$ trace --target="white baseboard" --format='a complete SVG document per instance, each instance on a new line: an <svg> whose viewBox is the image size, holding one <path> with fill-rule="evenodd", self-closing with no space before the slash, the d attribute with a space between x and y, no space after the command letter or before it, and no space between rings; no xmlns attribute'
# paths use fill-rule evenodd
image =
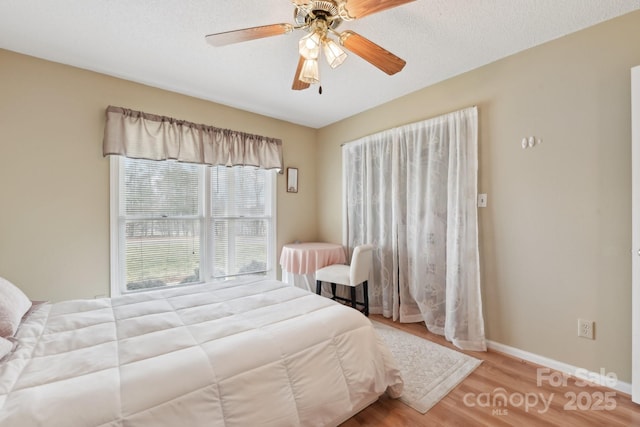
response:
<svg viewBox="0 0 640 427"><path fill-rule="evenodd" d="M601 384L607 384L607 378L600 373L587 371L581 368L562 362L532 353L489 340L487 343L488 348L505 354L556 370L574 377L577 372L584 372L588 378L597 378L596 383ZM610 388L625 394L631 395L632 388L631 384L618 380L614 386Z"/></svg>

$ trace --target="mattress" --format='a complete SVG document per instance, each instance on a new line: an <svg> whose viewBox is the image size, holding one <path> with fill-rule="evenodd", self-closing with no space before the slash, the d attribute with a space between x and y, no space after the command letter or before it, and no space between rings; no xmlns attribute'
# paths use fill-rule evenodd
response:
<svg viewBox="0 0 640 427"><path fill-rule="evenodd" d="M16 334L17 348L0 362L0 426L329 426L338 424L386 391L392 397L400 396L402 379L389 351L377 336L369 320L354 309L275 280L239 280L132 294L110 299L74 300L40 306L24 318Z"/></svg>

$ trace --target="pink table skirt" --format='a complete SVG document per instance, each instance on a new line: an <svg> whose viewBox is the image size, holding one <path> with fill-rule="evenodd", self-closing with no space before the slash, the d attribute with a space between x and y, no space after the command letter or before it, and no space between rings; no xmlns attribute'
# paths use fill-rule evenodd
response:
<svg viewBox="0 0 640 427"><path fill-rule="evenodd" d="M343 247L339 244L316 242L311 242L307 243L289 244L284 245L281 253L280 262L283 270L295 274L306 274L315 273L315 271L328 265L337 264L344 264L346 261L345 253Z"/></svg>

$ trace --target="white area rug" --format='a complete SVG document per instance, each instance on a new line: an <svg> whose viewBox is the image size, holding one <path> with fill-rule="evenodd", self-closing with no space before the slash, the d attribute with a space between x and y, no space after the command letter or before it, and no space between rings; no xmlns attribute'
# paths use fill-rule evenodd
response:
<svg viewBox="0 0 640 427"><path fill-rule="evenodd" d="M467 355L378 322L372 321L376 331L391 351L402 374L404 382L404 389L400 400L411 407L422 413L426 412L470 374L482 361Z"/></svg>

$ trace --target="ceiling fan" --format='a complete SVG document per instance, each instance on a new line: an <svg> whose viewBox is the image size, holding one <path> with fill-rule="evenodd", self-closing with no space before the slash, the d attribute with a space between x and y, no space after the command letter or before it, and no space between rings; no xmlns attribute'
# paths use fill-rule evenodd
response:
<svg viewBox="0 0 640 427"><path fill-rule="evenodd" d="M389 75L393 75L404 68L407 62L364 37L350 30L339 32L335 29L344 21L350 21L408 3L416 0L291 0L295 7L294 12L295 24L283 23L248 28L206 35L206 41L215 46L221 46L289 33L295 30L304 30L308 32L299 42L299 59L292 87L293 91L307 89L310 85L319 83L318 59L321 49L331 68L335 68L342 64L347 56L341 46L362 58ZM330 37L334 35L338 43Z"/></svg>

